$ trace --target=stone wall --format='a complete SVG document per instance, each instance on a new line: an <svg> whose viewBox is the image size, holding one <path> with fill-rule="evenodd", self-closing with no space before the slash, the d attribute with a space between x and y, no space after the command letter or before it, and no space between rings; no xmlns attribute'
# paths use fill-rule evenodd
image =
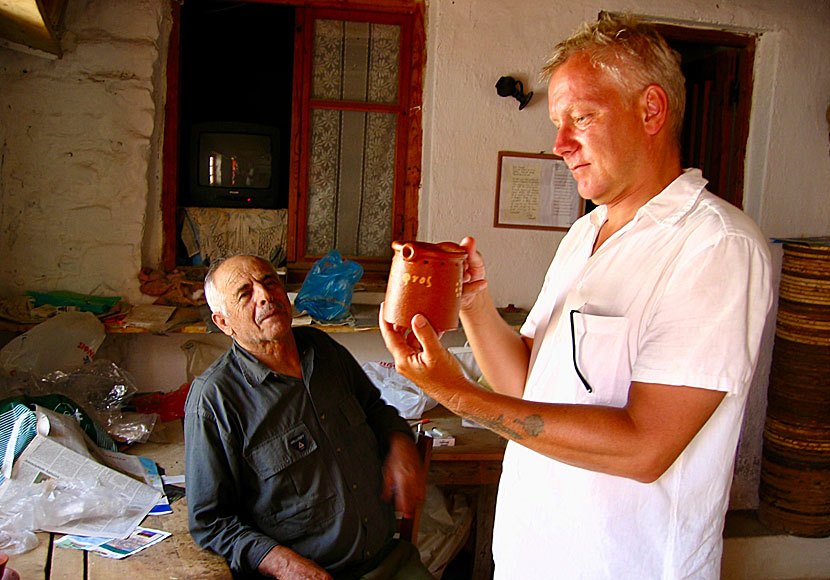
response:
<svg viewBox="0 0 830 580"><path fill-rule="evenodd" d="M65 290L104 295L120 295L134 303L141 301L136 276L143 263L142 251L148 217L158 219L158 192L150 192L151 185L158 190L158 132L161 126L156 104L161 55L160 40L168 14L160 0L73 0L68 3L62 45L64 53L61 59L49 59L0 47L0 296L18 295L28 290Z"/></svg>

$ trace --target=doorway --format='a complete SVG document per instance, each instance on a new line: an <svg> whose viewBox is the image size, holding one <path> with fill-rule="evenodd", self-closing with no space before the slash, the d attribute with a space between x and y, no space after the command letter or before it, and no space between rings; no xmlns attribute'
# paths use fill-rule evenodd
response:
<svg viewBox="0 0 830 580"><path fill-rule="evenodd" d="M744 169L749 125L753 78L752 73L757 36L717 30L691 28L673 25L655 24L670 46L680 53L682 69L686 77L687 99L681 143L682 167L698 167L709 182L706 189L743 210Z"/></svg>

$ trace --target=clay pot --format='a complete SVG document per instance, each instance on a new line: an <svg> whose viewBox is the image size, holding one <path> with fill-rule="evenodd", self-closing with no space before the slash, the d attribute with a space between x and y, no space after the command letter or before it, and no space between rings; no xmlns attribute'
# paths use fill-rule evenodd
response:
<svg viewBox="0 0 830 580"><path fill-rule="evenodd" d="M456 330L461 301L463 277L463 263L467 256L465 248L453 242L430 243L413 241L407 242L396 241L391 244L394 252L384 303L384 320L401 327L410 328L412 317L418 313L424 314L436 331Z"/></svg>
<svg viewBox="0 0 830 580"><path fill-rule="evenodd" d="M6 567L8 560L8 555L4 553L0 553L0 579L5 580L20 580L20 576L16 571Z"/></svg>

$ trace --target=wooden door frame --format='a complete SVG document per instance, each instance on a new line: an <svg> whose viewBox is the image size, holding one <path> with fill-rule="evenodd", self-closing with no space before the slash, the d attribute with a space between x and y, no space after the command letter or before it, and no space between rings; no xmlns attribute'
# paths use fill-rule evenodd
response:
<svg viewBox="0 0 830 580"><path fill-rule="evenodd" d="M731 154L733 160L739 162L736 166L737 170L730 188L733 194L730 201L739 208L743 209L744 178L753 86L755 52L758 39L758 34L740 33L724 30L697 28L675 24L651 22L669 43L676 41L705 45L730 47L739 49L741 53L736 74L738 92L736 96L735 117L737 121L734 134L734 142Z"/></svg>

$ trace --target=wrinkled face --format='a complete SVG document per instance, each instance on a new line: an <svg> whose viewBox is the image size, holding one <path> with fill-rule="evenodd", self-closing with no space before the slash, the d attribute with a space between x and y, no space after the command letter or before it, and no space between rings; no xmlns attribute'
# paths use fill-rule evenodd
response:
<svg viewBox="0 0 830 580"><path fill-rule="evenodd" d="M591 65L587 56L578 54L573 56L557 69L551 78L548 92L550 118L559 131L552 151L563 158L577 182L580 195L598 205L613 202L626 194L642 180L643 162L642 149L645 139L639 105L636 99L625 99L620 88L607 73Z"/></svg>
<svg viewBox="0 0 830 580"><path fill-rule="evenodd" d="M271 264L251 256L238 256L229 259L221 265L215 273L214 281L217 289L224 298L227 314L217 312L213 314L213 320L222 331L236 339L240 346L249 350L257 350L259 344L277 340L290 333L292 317L290 301Z"/></svg>

